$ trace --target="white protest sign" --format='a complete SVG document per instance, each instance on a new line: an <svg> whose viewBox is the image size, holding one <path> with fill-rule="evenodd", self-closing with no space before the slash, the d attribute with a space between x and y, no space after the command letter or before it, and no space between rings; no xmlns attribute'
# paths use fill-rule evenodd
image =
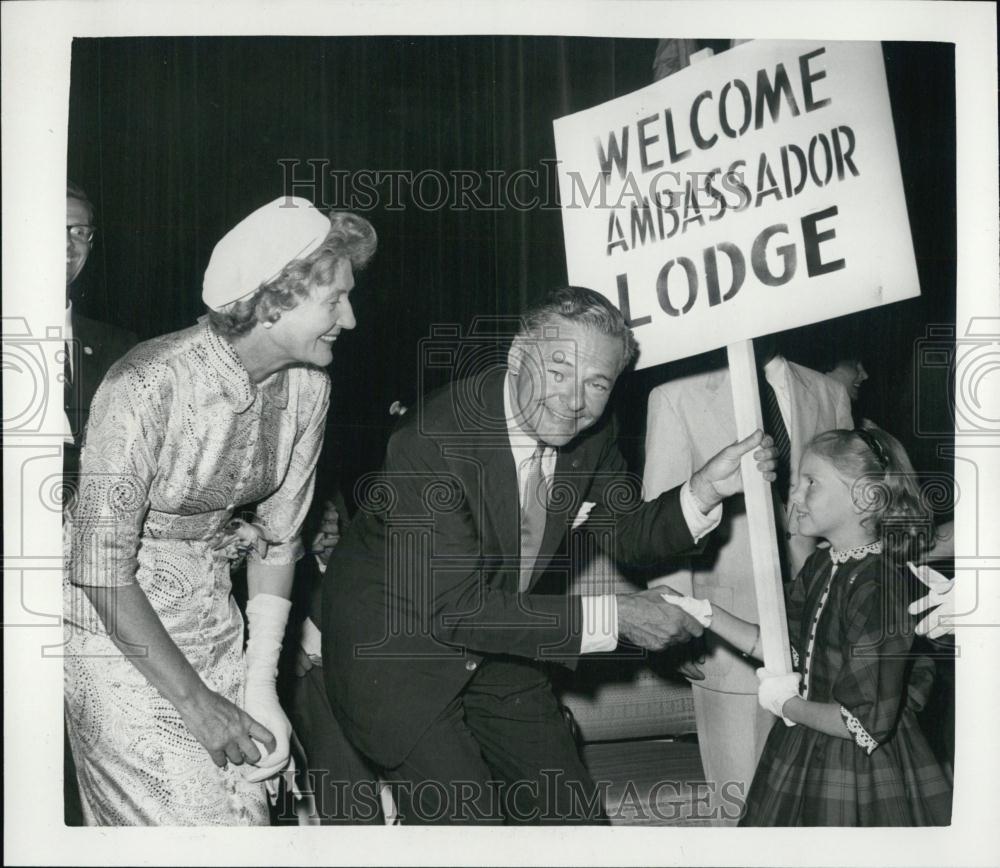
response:
<svg viewBox="0 0 1000 868"><path fill-rule="evenodd" d="M641 347L638 368L686 357L739 341L920 295L880 43L751 41L618 99L554 121L569 283L596 289L616 303L628 317Z"/></svg>

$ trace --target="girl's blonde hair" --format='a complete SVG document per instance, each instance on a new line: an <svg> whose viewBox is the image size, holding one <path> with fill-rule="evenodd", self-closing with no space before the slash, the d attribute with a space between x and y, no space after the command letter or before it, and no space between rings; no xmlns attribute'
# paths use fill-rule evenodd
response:
<svg viewBox="0 0 1000 868"><path fill-rule="evenodd" d="M806 445L806 450L829 460L851 489L851 494L856 506L864 511L863 523L871 523L872 529L882 541L885 554L897 560L918 560L933 545L934 533L931 511L919 488L916 473L903 447L895 437L869 423L864 428L852 430L836 429L818 434Z"/></svg>

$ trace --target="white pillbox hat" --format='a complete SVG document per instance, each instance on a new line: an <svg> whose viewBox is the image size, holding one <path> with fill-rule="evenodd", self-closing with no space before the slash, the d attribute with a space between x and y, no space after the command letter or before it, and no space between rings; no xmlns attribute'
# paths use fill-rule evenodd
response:
<svg viewBox="0 0 1000 868"><path fill-rule="evenodd" d="M202 299L209 308L217 310L254 292L263 284L276 277L286 265L294 260L306 257L318 247L330 230L330 221L307 200L296 197L281 197L256 210L231 229L215 246L204 276Z"/></svg>

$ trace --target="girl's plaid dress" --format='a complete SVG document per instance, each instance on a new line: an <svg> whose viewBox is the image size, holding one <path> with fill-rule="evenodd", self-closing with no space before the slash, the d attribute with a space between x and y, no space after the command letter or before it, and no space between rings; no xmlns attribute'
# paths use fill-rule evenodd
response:
<svg viewBox="0 0 1000 868"><path fill-rule="evenodd" d="M785 594L794 667L803 677L801 694L810 701L838 703L851 739L838 738L803 726L776 723L769 736L749 792L741 826L882 826L947 825L951 821L952 777L938 764L915 718L929 691L928 657L916 659L912 652L914 618L907 613L907 605L917 594L908 572L890 566L877 543L845 554L821 548L812 555Z"/></svg>

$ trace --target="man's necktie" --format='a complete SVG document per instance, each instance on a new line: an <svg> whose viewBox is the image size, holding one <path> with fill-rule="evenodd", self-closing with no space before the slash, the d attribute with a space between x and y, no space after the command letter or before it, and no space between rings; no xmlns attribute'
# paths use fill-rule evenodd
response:
<svg viewBox="0 0 1000 868"><path fill-rule="evenodd" d="M541 546L546 523L548 496L548 487L543 473L542 464L545 447L538 445L528 462L525 485L521 505L520 538L521 552L519 583L519 590L524 593L530 584L535 562Z"/></svg>
<svg viewBox="0 0 1000 868"><path fill-rule="evenodd" d="M66 435L74 441L78 442L78 433L77 403L74 399L73 364L71 359L72 343L68 341L64 343L63 381L64 385L64 410L67 428Z"/></svg>
<svg viewBox="0 0 1000 868"><path fill-rule="evenodd" d="M777 478L773 484L775 490L783 503L787 502L790 482L790 461L791 453L789 436L780 409L775 391L762 372L759 376L761 387L762 408L766 433L771 435L778 453L776 473Z"/></svg>
<svg viewBox="0 0 1000 868"><path fill-rule="evenodd" d="M80 439L78 402L75 398L75 389L73 381L73 364L71 358L72 342L65 342L64 347L63 382L64 386L64 437L63 472L67 482L67 493L75 483L79 468L79 448ZM63 503L68 506L73 498L68 493Z"/></svg>

